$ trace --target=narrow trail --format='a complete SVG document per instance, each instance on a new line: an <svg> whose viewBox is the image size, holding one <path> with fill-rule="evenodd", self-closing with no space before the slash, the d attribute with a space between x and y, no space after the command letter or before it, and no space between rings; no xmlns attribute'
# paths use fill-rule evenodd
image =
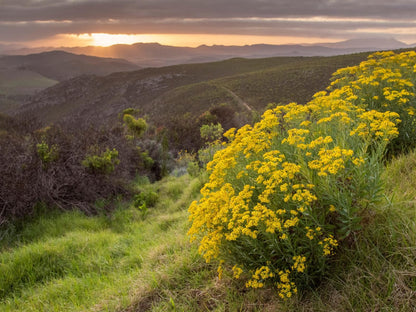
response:
<svg viewBox="0 0 416 312"><path fill-rule="evenodd" d="M237 101L238 104L242 106L250 112L254 110L243 100L236 94L231 90L223 86L221 86L215 85L218 87L224 90L232 96L235 101Z"/></svg>

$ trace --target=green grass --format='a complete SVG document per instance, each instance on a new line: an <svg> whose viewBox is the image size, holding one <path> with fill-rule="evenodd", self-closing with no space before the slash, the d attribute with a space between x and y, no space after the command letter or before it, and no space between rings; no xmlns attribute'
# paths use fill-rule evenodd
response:
<svg viewBox="0 0 416 312"><path fill-rule="evenodd" d="M10 236L7 244L3 242L0 257L0 311L58 311L115 310L131 304L130 300L139 285L153 284L156 278L152 269L162 264L165 258L189 248L185 235L187 224L187 208L191 198L195 197L200 184L197 180L191 181L186 177L165 181L159 184L141 186L145 188L160 188L160 197L156 207L149 209L148 215L144 217L141 211L123 204L110 216L87 217L77 212L64 213L49 216L42 216L29 223L22 230L13 232L13 240Z"/></svg>
<svg viewBox="0 0 416 312"><path fill-rule="evenodd" d="M47 78L33 71L14 68L4 68L0 70L0 93L7 96L14 95L21 95L32 94L36 92L51 86L55 85L58 81L51 79Z"/></svg>
<svg viewBox="0 0 416 312"><path fill-rule="evenodd" d="M226 275L219 281L216 271L216 263L206 264L198 254L196 244L189 243L186 233L189 226L187 208L190 202L197 197L203 181L185 176L179 178L171 177L155 184L140 182L138 189L158 192L159 198L155 207L149 208L147 216L127 203L123 204L110 216L87 217L77 212L63 213L47 216L41 216L28 223L20 230L13 231L0 247L0 311L250 311L412 311L416 306L416 217L415 213L416 177L416 152L393 160L387 165L384 177L386 184L386 197L364 221L364 228L345 247L345 252L335 257L332 270L317 289L307 290L300 295L287 301L281 301L273 289L254 290L244 288L244 281L234 280Z"/></svg>

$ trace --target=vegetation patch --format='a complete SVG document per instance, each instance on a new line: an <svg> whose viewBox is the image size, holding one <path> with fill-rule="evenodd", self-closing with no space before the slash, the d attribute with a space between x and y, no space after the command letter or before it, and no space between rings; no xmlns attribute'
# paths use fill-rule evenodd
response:
<svg viewBox="0 0 416 312"><path fill-rule="evenodd" d="M192 240L199 239L199 250L208 262L215 259L219 261L218 274L222 276L224 268L230 268L235 279L244 278L246 287L261 288L267 285L275 287L281 298L289 298L297 294L298 290L316 287L330 269L333 255L336 251L341 253L355 243L356 235L367 222L371 222L372 209L382 196L382 162L387 146L395 137L400 136L393 143L404 146L408 143L399 134L396 126L402 127L410 122L401 122L400 118L412 116L411 108L405 108L406 116L391 111L402 111L401 106L415 102L414 93L406 89L414 86L407 71L414 71L416 52L410 52L396 55L392 53L377 53L359 66L338 71L335 75L337 79L330 88L330 92L320 92L306 105L291 104L274 108L265 112L261 121L253 126L245 126L238 130L231 129L224 135L229 141L223 150L217 152L207 168L210 173L209 181L201 190L202 198L190 206L192 226L188 233ZM373 98L384 96L384 101L389 100L393 110L372 110L360 96L368 94L357 82L362 82L363 77L374 83ZM387 81L380 85L376 78ZM366 74L358 75L360 68Z"/></svg>

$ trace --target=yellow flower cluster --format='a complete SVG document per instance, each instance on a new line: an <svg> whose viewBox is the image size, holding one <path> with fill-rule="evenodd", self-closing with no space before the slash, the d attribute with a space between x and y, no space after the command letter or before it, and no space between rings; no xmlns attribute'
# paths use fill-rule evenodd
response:
<svg viewBox="0 0 416 312"><path fill-rule="evenodd" d="M294 256L293 259L296 262L292 265L292 269L297 271L298 272L302 272L304 271L306 267L305 263L306 261L306 257L304 256L300 256Z"/></svg>
<svg viewBox="0 0 416 312"><path fill-rule="evenodd" d="M283 299L289 298L293 296L291 295L297 294L297 288L294 282L291 282L289 278L290 271L288 270L284 270L286 271L279 271L278 273L280 281L276 284L277 286L279 296Z"/></svg>
<svg viewBox="0 0 416 312"><path fill-rule="evenodd" d="M366 137L373 133L376 137L380 137L397 136L399 133L395 125L401 121L399 118L399 114L392 112L387 112L383 113L375 111L367 111L357 116L361 121L355 129L351 130L350 135L352 136L356 134ZM382 118L387 114L389 117L389 119Z"/></svg>
<svg viewBox="0 0 416 312"><path fill-rule="evenodd" d="M243 273L243 269L241 269L238 265L234 265L232 269L233 273L233 277L237 279L239 279L242 273Z"/></svg>
<svg viewBox="0 0 416 312"><path fill-rule="evenodd" d="M274 277L275 275L270 269L268 266L263 266L255 270L254 274L252 274L252 278L246 282L246 287L257 288L262 288L264 285L264 280Z"/></svg>
<svg viewBox="0 0 416 312"><path fill-rule="evenodd" d="M396 112L368 110L376 95L383 101L388 101L388 97L409 98L412 94L406 75L394 70L381 70L378 66L380 54L376 54L365 63L338 71L329 90L317 93L311 101L303 106L293 103L266 111L258 123L227 131L224 135L228 141L207 166L210 176L208 181L201 190L202 198L189 206L191 226L188 233L192 240L198 239L200 252L208 262L214 259L226 260L232 269L234 278L247 277L246 287L261 288L267 284L276 286L281 298L288 298L297 293L296 281L310 280L323 272L312 266L326 266L325 258L333 254L342 238L358 226L359 217L353 214L360 209L360 203L370 201L360 188L364 186L379 191L379 187L373 167L369 166L371 157L381 157L388 142L398 135L397 125L401 120ZM392 89L384 89L390 94L370 93L365 99L360 95L375 88L389 88L389 83L406 89L397 93ZM399 68L411 67L413 73L415 62L405 58L400 59ZM350 81L352 76L373 69L371 75ZM406 114L410 117L412 110L407 110ZM366 154L371 145L372 154ZM391 54L382 54L390 59ZM223 270L220 265L219 275Z"/></svg>
<svg viewBox="0 0 416 312"><path fill-rule="evenodd" d="M342 149L337 146L333 149L328 150L322 149L318 152L319 158L309 162L308 165L311 169L319 170L318 175L323 176L330 174L336 174L340 170L345 169L345 162L347 157L351 157L353 154L353 150Z"/></svg>
<svg viewBox="0 0 416 312"><path fill-rule="evenodd" d="M416 83L416 77L415 73L416 63L416 51L410 51L398 54L390 51L388 52L378 52L369 56L368 60L361 63L360 65L339 70L333 75L333 80L328 90L340 92L340 98L345 99L355 96L356 98L353 103L360 106L365 109L375 109L380 112L391 111L399 114L402 121L399 126L398 137L395 143L399 149L405 148L409 148L416 145L415 139L416 131L414 116L414 111L416 103L415 87ZM368 134L366 122L364 120L354 131L354 133L364 136ZM381 136L382 129L374 135Z"/></svg>
<svg viewBox="0 0 416 312"><path fill-rule="evenodd" d="M338 243L331 234L330 237L324 239L323 241L319 242L320 243L318 244L323 246L323 252L325 256L326 256L330 255L332 250L336 247L338 246Z"/></svg>

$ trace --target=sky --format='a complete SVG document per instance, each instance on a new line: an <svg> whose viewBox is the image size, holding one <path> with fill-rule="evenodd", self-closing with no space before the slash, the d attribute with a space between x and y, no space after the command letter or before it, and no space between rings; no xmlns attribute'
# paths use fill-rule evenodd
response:
<svg viewBox="0 0 416 312"><path fill-rule="evenodd" d="M219 44L240 45L260 43L281 44L298 43L334 42L350 39L375 37L394 38L409 44L416 44L416 0L410 0L174 0L5 0L0 0L0 44L10 44L33 47L38 46L63 46L108 45L120 43L151 42L179 46L191 46Z"/></svg>

